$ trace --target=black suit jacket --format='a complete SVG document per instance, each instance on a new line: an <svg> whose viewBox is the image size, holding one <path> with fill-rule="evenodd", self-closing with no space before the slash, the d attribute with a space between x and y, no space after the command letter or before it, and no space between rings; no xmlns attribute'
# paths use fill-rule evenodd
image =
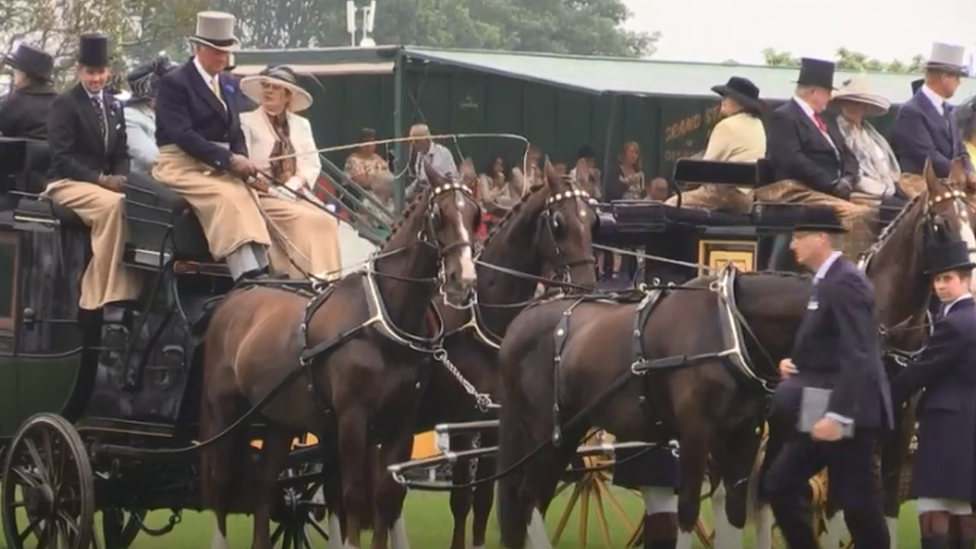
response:
<svg viewBox="0 0 976 549"><path fill-rule="evenodd" d="M48 139L50 154L50 164L48 175L51 180L67 179L97 183L100 175L129 175L130 161L127 150L126 127L121 103L103 93L107 125L107 147L98 128L99 122L97 113L87 92L80 83L56 97L51 106L47 121Z"/></svg>
<svg viewBox="0 0 976 549"><path fill-rule="evenodd" d="M894 123L893 138L894 150L903 171L907 173L922 174L927 159L931 159L934 172L940 178L948 177L952 160L959 157L964 158L969 172L973 172L973 163L976 159L969 159L962 141L956 118L953 114L953 108L949 105L947 116L943 117L924 93L920 91L900 107Z"/></svg>
<svg viewBox="0 0 976 549"><path fill-rule="evenodd" d="M46 140L48 135L47 128L47 118L50 106L58 94L50 84L33 84L19 90L14 91L0 102L0 136L40 140Z"/></svg>
<svg viewBox="0 0 976 549"><path fill-rule="evenodd" d="M793 385L827 388L832 390L828 411L854 420L855 426L864 428L891 427L892 411L888 384L881 358L880 338L874 314L873 285L853 264L841 257L837 259L817 285L797 334L791 357L799 372L790 379Z"/></svg>
<svg viewBox="0 0 976 549"><path fill-rule="evenodd" d="M842 177L848 178L853 185L858 182L859 164L853 153L847 146L834 117L824 113L822 117L836 150L794 99L774 110L767 125L767 154L774 166L777 180L793 179L799 181L820 192L833 194L836 182Z"/></svg>
<svg viewBox="0 0 976 549"><path fill-rule="evenodd" d="M162 78L156 100L155 113L157 146L162 146L174 144L194 158L218 170L227 171L230 166L230 159L233 152L247 157L247 149L239 118L240 90L235 79L223 74L218 75L222 95L226 108L220 102L199 73L192 59L179 68L172 71ZM229 148L222 146L216 143L228 144Z"/></svg>

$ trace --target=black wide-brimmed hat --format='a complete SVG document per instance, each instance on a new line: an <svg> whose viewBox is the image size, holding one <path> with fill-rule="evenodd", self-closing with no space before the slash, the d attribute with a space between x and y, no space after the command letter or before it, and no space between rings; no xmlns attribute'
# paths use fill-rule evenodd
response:
<svg viewBox="0 0 976 549"><path fill-rule="evenodd" d="M758 87L751 81L745 78L736 76L732 76L726 84L713 86L710 90L723 97L727 97L734 100L746 111L760 116L766 107L765 103L759 99L760 91Z"/></svg>
<svg viewBox="0 0 976 549"><path fill-rule="evenodd" d="M847 229L840 220L835 209L831 207L819 206L806 206L802 208L798 221L794 226L794 232L846 233Z"/></svg>
<svg viewBox="0 0 976 549"><path fill-rule="evenodd" d="M801 58L800 74L796 82L798 85L813 86L834 90L834 82L835 63L824 60L808 58Z"/></svg>
<svg viewBox="0 0 976 549"><path fill-rule="evenodd" d="M85 67L96 68L102 68L106 67L110 64L109 47L109 38L106 34L95 33L91 34L85 34L80 37L79 47L77 60L79 64Z"/></svg>
<svg viewBox="0 0 976 549"><path fill-rule="evenodd" d="M935 275L954 270L972 270L976 268L976 264L970 258L970 254L967 243L963 241L956 241L956 242L933 244L927 247L925 275Z"/></svg>
<svg viewBox="0 0 976 549"><path fill-rule="evenodd" d="M3 56L3 63L13 68L36 78L46 81L50 81L52 77L54 65L54 60L52 56L44 51L27 44L21 43L15 51L11 54L7 54Z"/></svg>
<svg viewBox="0 0 976 549"><path fill-rule="evenodd" d="M170 60L166 53L162 53L150 63L141 65L128 74L127 79L131 95L129 104L147 101L155 98L158 90L160 79L178 66Z"/></svg>

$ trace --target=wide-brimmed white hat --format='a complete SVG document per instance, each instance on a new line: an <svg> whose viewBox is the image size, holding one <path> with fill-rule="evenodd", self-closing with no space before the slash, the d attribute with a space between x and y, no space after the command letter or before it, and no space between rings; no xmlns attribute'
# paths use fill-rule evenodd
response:
<svg viewBox="0 0 976 549"><path fill-rule="evenodd" d="M232 14L213 11L205 11L197 13L196 29L194 35L188 38L191 42L207 46L219 50L229 52L237 51L241 45L234 33L236 18Z"/></svg>
<svg viewBox="0 0 976 549"><path fill-rule="evenodd" d="M860 103L867 107L865 114L868 117L874 117L884 115L890 108L890 101L880 95L873 93L870 81L866 75L858 75L843 82L840 88L833 93L832 101L837 102L843 101Z"/></svg>
<svg viewBox="0 0 976 549"><path fill-rule="evenodd" d="M297 77L292 69L286 66L267 67L257 75L245 77L240 81L240 86L244 94L253 101L260 104L264 94L263 86L265 82L283 87L291 92L291 98L288 109L292 112L299 112L308 109L313 103L312 95L298 85Z"/></svg>

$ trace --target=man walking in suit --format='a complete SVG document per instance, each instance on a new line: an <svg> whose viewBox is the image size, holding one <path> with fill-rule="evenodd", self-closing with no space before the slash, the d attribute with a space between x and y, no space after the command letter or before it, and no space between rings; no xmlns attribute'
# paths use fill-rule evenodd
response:
<svg viewBox="0 0 976 549"><path fill-rule="evenodd" d="M776 410L794 415L803 407L821 417L805 432L797 432L771 466L763 482L776 520L790 549L815 549L819 546L812 529L808 480L826 466L832 493L836 495L855 546L861 549L888 549L889 536L873 471L873 447L880 430L891 426L892 412L887 382L881 359L879 335L874 316L873 286L858 269L833 248L832 239L844 230L832 209L808 209L805 221L796 226L791 246L799 263L815 272L814 291L797 334L791 358L781 361L780 370L785 379L777 389L774 399ZM825 411L812 410L813 392L818 389L831 391Z"/></svg>
<svg viewBox="0 0 976 549"><path fill-rule="evenodd" d="M957 124L953 115L954 109L948 102L954 95L961 83L961 77L966 75L964 47L939 43L934 43L931 55L925 65L925 81L911 99L901 106L896 117L892 137L896 155L904 172L921 175L927 160L931 160L936 175L941 178L948 177L952 160L964 156L971 184L976 184L972 161L965 152Z"/></svg>
<svg viewBox="0 0 976 549"><path fill-rule="evenodd" d="M269 269L267 250L272 241L256 199L245 180L265 191L268 186L254 177L258 171L249 159L238 111L240 90L236 82L223 73L232 52L240 47L234 34L235 16L220 12L200 12L197 17L196 33L190 39L194 49L194 57L184 65L168 73L161 79L155 105L156 137L159 150L152 176L185 197L196 212L206 235L211 253L215 259L225 261L234 280L267 276Z"/></svg>
<svg viewBox="0 0 976 549"><path fill-rule="evenodd" d="M47 123L50 155L49 182L44 194L61 205L74 211L91 229L92 258L84 273L81 284L80 308L89 311L104 308L105 318L122 315L127 303L138 298L142 286L138 273L122 264L126 227L123 221L123 190L130 168L122 106L105 93L104 88L110 76L108 36L100 34L81 35L77 66L78 84L57 97L52 104ZM112 307L119 309L110 315Z"/></svg>
<svg viewBox="0 0 976 549"><path fill-rule="evenodd" d="M54 62L53 57L47 53L27 44L21 44L13 54L4 56L3 62L13 69L13 92L0 103L0 136L42 140L47 139L47 119L48 111L57 94L51 82Z"/></svg>
<svg viewBox="0 0 976 549"><path fill-rule="evenodd" d="M895 406L907 401L918 391L925 391L917 407L918 445L913 466L911 494L916 500L922 549L974 549L976 545L976 519L971 502L976 491L976 364L976 308L969 287L975 263L970 259L967 242L954 242L933 246L929 251L928 274L932 276L934 292L942 304L928 342L919 355L892 382L892 399Z"/></svg>

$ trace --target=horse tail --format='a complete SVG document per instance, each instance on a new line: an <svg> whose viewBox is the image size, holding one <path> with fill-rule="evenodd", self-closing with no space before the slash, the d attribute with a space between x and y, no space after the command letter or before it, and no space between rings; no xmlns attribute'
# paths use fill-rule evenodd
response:
<svg viewBox="0 0 976 549"><path fill-rule="evenodd" d="M544 419L547 415L537 413L539 398L544 389L537 387L535 391L523 387L525 381L539 377L523 370L522 364L532 364L531 360L521 361L522 355L504 344L500 354L500 361L504 400L499 416L497 470L505 475L498 480L497 501L501 541L502 547L521 548L525 546L529 522L538 498L534 490L530 487L531 477L528 464L517 465L530 453L534 451L540 442L532 433L540 431L540 425L533 427L530 421Z"/></svg>

